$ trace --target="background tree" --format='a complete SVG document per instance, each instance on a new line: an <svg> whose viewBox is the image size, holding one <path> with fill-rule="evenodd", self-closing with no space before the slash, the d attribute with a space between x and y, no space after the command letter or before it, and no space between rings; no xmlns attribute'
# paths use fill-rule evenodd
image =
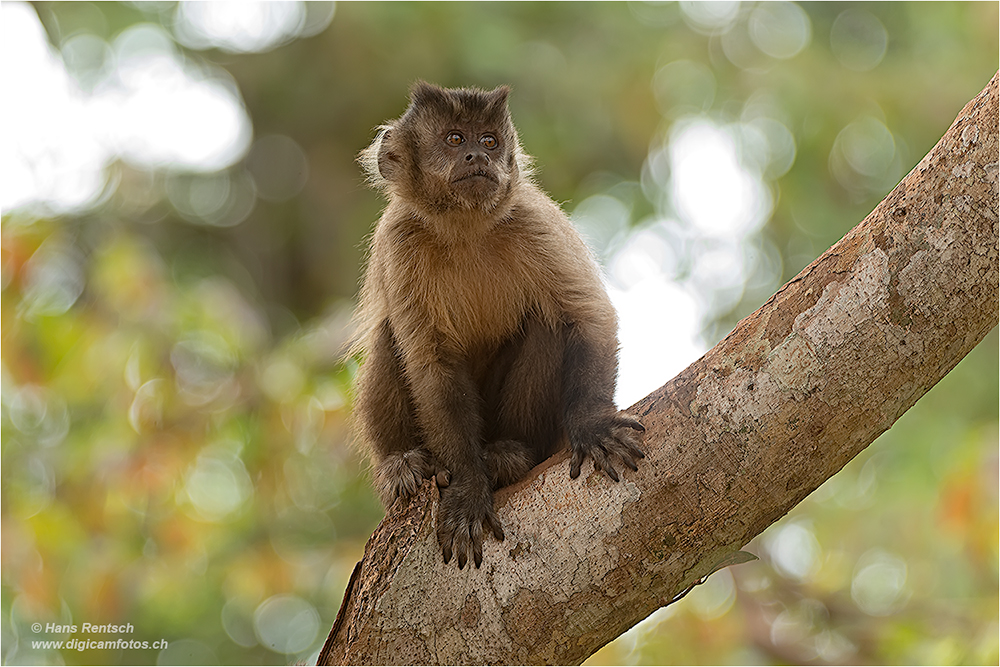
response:
<svg viewBox="0 0 1000 667"><path fill-rule="evenodd" d="M407 86L418 77L448 85L511 83L513 112L526 148L539 161L541 185L570 211L604 261L623 319L623 373L634 350L664 378L681 369L868 213L997 70L996 4L452 3L247 4L235 18L216 7L167 3L3 3L4 86L6 90L2 197L2 651L6 663L284 663L316 656L366 539L382 515L347 440L351 365L336 362L355 293L365 237L381 206L352 161L378 123L403 111ZM997 660L997 345L995 332L891 430L750 547L762 560L719 575L596 654L596 662L992 662ZM132 622L137 640L169 639L166 652L33 649L32 622ZM669 317L677 360L648 356L639 334L657 323L631 319L629 304L649 292L674 298ZM623 376L640 396L653 388ZM705 181L732 196L707 196Z"/></svg>

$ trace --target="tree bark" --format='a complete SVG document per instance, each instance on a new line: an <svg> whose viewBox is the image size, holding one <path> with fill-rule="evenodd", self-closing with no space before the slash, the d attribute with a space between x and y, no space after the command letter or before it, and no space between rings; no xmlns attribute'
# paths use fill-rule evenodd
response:
<svg viewBox="0 0 1000 667"><path fill-rule="evenodd" d="M371 538L349 584L338 616L318 664L579 663L707 574L787 512L881 434L964 357L998 322L998 80L996 76L963 110L943 138L864 221L788 283L697 362L628 410L644 421L647 458L615 484L587 464L579 480L570 480L566 453L548 460L522 482L497 493L497 506L507 540L487 540L482 569L444 565L434 533L438 494L428 483L407 506L394 506Z"/></svg>

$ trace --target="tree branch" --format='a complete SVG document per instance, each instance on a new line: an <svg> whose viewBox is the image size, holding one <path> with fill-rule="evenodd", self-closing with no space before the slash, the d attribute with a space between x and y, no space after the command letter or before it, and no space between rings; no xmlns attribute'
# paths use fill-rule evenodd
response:
<svg viewBox="0 0 1000 667"><path fill-rule="evenodd" d="M428 483L406 507L395 506L371 538L351 580L338 619L320 656L320 664L578 663L696 582L797 504L881 434L939 380L995 326L998 318L997 81L997 76L963 110L943 138L863 222L787 284L696 363L630 409L646 424L645 461L617 485L587 466L578 480L570 480L566 454L552 458L519 484L499 492L497 502L507 540L486 542L482 569L443 564L434 530L438 496Z"/></svg>

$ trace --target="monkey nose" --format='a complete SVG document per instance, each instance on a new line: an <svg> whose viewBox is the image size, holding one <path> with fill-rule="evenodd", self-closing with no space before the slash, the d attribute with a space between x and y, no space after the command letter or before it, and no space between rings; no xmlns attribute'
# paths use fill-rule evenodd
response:
<svg viewBox="0 0 1000 667"><path fill-rule="evenodd" d="M480 162L484 164L489 164L490 161L489 156L484 153L477 152L473 152L466 155L465 159L467 163Z"/></svg>

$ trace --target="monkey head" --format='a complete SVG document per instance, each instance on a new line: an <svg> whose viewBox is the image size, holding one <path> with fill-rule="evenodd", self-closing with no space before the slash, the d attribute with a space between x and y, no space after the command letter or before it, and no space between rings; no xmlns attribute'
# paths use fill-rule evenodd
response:
<svg viewBox="0 0 1000 667"><path fill-rule="evenodd" d="M475 210L490 214L502 206L527 167L527 159L523 153L507 107L508 87L502 86L490 91L471 88L447 89L419 81L411 91L410 104L403 116L382 128L374 143L360 155L360 160L374 184L386 190L390 198L398 196L428 213L437 214Z"/></svg>

